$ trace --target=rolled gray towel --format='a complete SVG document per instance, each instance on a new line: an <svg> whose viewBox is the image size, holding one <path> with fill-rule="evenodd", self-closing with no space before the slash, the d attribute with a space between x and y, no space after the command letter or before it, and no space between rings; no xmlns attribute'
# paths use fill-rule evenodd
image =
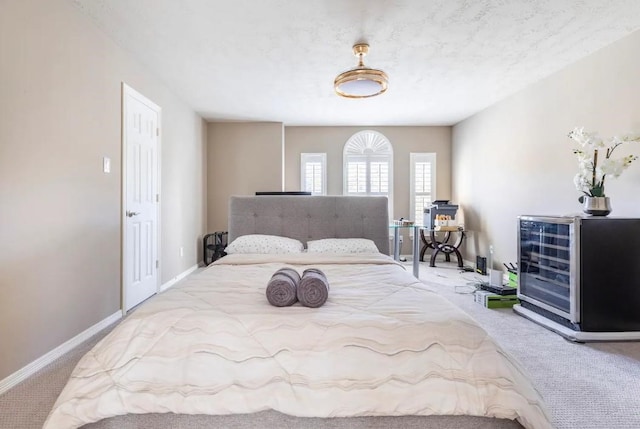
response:
<svg viewBox="0 0 640 429"><path fill-rule="evenodd" d="M297 289L297 298L300 303L305 306L314 308L322 306L327 301L329 290L329 284L326 276L320 269L311 268L304 271Z"/></svg>
<svg viewBox="0 0 640 429"><path fill-rule="evenodd" d="M301 279L299 273L294 269L285 267L280 269L273 274L266 288L266 296L270 304L278 307L289 306L293 304L297 301L297 288Z"/></svg>

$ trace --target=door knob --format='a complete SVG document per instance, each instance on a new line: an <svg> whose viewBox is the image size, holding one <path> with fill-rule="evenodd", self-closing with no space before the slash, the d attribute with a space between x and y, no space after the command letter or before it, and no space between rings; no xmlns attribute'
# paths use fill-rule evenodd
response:
<svg viewBox="0 0 640 429"><path fill-rule="evenodd" d="M136 212L126 211L126 216L128 217L132 217L137 215L141 213L140 212Z"/></svg>

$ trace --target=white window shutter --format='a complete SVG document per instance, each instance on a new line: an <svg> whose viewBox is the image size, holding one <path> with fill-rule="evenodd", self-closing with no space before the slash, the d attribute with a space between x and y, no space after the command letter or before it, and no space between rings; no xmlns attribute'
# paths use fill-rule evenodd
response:
<svg viewBox="0 0 640 429"><path fill-rule="evenodd" d="M344 177L343 190L344 195L377 195L386 196L389 201L389 211L390 221L393 216L393 150L391 144L387 138L377 131L365 130L355 134L345 143L343 154L343 173Z"/></svg>
<svg viewBox="0 0 640 429"><path fill-rule="evenodd" d="M304 191L310 192L314 195L326 195L327 191L326 162L326 153L301 153L301 190Z"/></svg>
<svg viewBox="0 0 640 429"><path fill-rule="evenodd" d="M414 221L418 224L422 224L424 208L429 206L435 199L436 179L436 153L410 153L410 191L411 213Z"/></svg>

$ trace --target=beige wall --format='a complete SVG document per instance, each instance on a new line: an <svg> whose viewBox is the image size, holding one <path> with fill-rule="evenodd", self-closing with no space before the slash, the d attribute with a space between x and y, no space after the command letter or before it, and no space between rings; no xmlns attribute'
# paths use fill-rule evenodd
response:
<svg viewBox="0 0 640 429"><path fill-rule="evenodd" d="M436 194L437 199L449 199L451 195L451 127L412 127L285 127L285 189L291 191L300 190L300 154L306 152L327 152L327 187L329 195L341 195L343 191L343 148L348 139L357 132L364 130L375 130L386 136L392 144L394 153L394 176L393 181L394 191L393 200L394 204L393 213L394 218L411 218L409 193L410 185L410 152L435 152L437 165ZM404 240L403 253L411 253L409 240Z"/></svg>
<svg viewBox="0 0 640 429"><path fill-rule="evenodd" d="M121 155L121 81L127 83L162 107L162 225L161 282L166 282L198 262L196 242L205 230L204 176L203 153L205 149L206 129L203 120L157 79L102 33L67 0L18 0L3 2L0 21L0 380L117 311L120 307ZM102 156L112 158L112 173L102 173ZM179 245L185 248L184 258L179 258Z"/></svg>
<svg viewBox="0 0 640 429"><path fill-rule="evenodd" d="M515 261L517 257L516 217L521 214L537 214L560 215L580 213L581 207L577 200L579 193L573 185L573 178L577 171L577 164L572 151L573 146L566 134L576 126L584 126L607 137L631 131L640 131L640 59L637 54L640 49L640 31L574 64L453 127L453 197L465 205L466 225L471 232L467 247L467 259L475 260L475 254L487 255L489 244L495 245L494 263L498 269L503 261ZM612 198L613 216L640 216L640 161L618 178L609 180L606 186L606 195ZM640 155L640 147L635 143L633 153Z"/></svg>
<svg viewBox="0 0 640 429"><path fill-rule="evenodd" d="M300 152L327 152L328 193L332 195L342 195L342 153L345 142L355 133L365 129L375 130L384 134L391 141L394 151L394 213L396 217L409 215L409 153L414 152L437 152L437 198L449 198L451 194L450 145L451 127L284 127L279 123L209 123L208 128L208 228L209 232L227 229L228 199L230 195L252 195L259 190L282 190L282 143L285 142L284 161L285 191L300 190ZM410 252L410 245L407 239L403 252Z"/></svg>
<svg viewBox="0 0 640 429"><path fill-rule="evenodd" d="M282 159L283 127L281 123L252 123L208 123L208 130L208 216L208 228L209 232L227 230L228 226L228 198L233 195L254 195L256 191L282 191Z"/></svg>

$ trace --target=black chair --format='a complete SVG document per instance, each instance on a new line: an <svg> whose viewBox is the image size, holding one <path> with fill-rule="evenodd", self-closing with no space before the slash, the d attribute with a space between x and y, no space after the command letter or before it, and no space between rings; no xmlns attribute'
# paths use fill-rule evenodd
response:
<svg viewBox="0 0 640 429"><path fill-rule="evenodd" d="M218 231L213 233L207 234L203 237L203 261L206 266L218 259L226 255L224 251L228 243L227 244L228 231Z"/></svg>

